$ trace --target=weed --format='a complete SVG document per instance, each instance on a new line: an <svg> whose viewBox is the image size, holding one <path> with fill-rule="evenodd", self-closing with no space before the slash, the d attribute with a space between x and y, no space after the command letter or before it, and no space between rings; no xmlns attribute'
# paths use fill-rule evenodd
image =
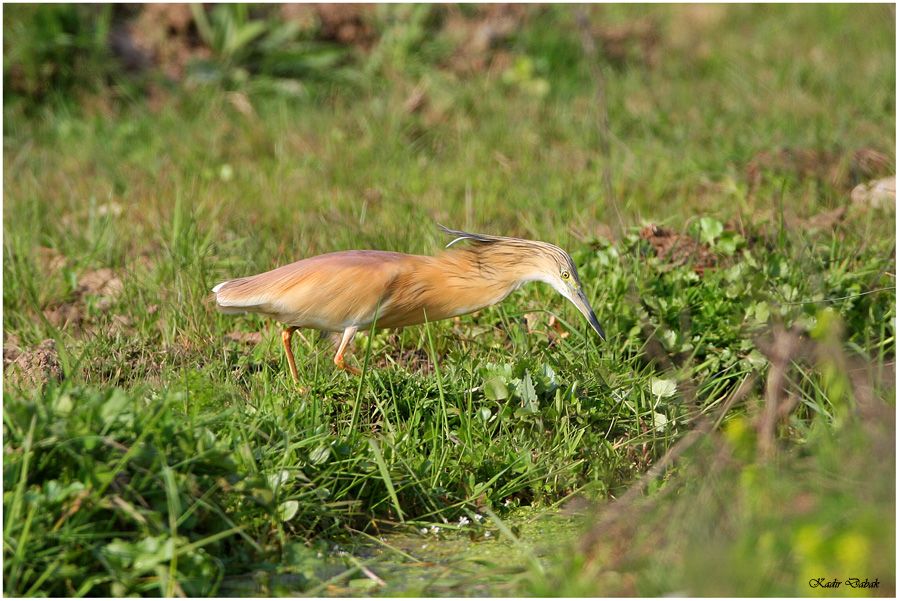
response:
<svg viewBox="0 0 899 601"><path fill-rule="evenodd" d="M652 61L625 42L619 63L606 70L611 164L598 164L593 91L573 20L562 6L537 11L496 50L499 69L461 75L436 67L453 51L438 29L446 16L439 9L399 8L377 13L385 33L363 72L383 75L347 94L257 95L249 112L227 91L240 90L240 70L289 78L262 48L273 35L312 61L318 55L297 36L240 8L222 6L203 13L216 54L207 66L226 87L174 92L163 106L128 103L107 119L50 107L42 119L24 119L10 106L4 128L4 329L11 355L4 381L4 580L8 595L220 594L234 591L316 593L350 582L366 593L390 579L357 542L392 535L470 529L479 540L516 539L515 552L526 553L511 509L556 507L567 499L619 497L702 423L723 431L741 462L754 455L758 436L811 457L830 456L844 443L823 440L853 421L846 367L865 362L888 380L895 360L894 223L878 209L845 210L846 189L801 168L787 174L752 158L775 148L894 148L893 49L893 37L878 7L734 7L699 19L678 8L654 8ZM550 289L533 284L477 314L401 331L360 332L354 352L366 375L359 379L334 371L327 342L308 335L298 346L300 388L290 379L274 325L256 316L221 316L207 302L214 283L316 254L355 247L432 254L443 245L435 221L475 231L549 240L569 250L610 340L603 345ZM769 333L779 328L822 339L835 339L847 360L805 361L784 372L795 407L763 436L748 426L752 405L728 402L743 382L753 383L744 399L758 399L771 366ZM865 525L801 543L811 561L840 567L835 541L845 534L850 548L883 542ZM52 368L28 382L14 375L19 358L53 351ZM788 543L773 527L770 503L744 515L780 549ZM750 496L769 500L800 460L759 479ZM615 218L600 172L619 200L623 226L613 240L608 225ZM702 477L687 470L681 514L702 491L688 484ZM646 9L610 7L610 26ZM521 564L551 575L553 566L524 557ZM855 497L837 492L831 516ZM661 496L667 478L643 487ZM490 515L490 527L459 523ZM663 592L657 581L646 581L647 592ZM879 152L878 169L894 158ZM422 97L403 106L414 88ZM440 591L467 591L464 582Z"/></svg>

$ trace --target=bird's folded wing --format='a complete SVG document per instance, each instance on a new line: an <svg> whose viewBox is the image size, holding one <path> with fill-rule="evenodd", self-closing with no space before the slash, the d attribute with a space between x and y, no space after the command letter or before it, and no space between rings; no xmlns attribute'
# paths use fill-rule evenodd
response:
<svg viewBox="0 0 899 601"><path fill-rule="evenodd" d="M325 329L338 329L373 314L389 285L411 256L398 253L375 251L344 251L309 258L257 275L224 282L213 289L219 309L225 312L257 312L277 317L287 323L297 323Z"/></svg>

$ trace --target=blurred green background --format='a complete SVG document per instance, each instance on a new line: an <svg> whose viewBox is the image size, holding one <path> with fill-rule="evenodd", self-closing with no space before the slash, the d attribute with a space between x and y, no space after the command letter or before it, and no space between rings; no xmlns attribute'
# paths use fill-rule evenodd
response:
<svg viewBox="0 0 899 601"><path fill-rule="evenodd" d="M890 5L15 5L4 5L4 593L14 595L236 594L831 595L807 584L812 578L879 578L879 589L840 588L838 594L895 594L895 196L868 190L895 173L895 8ZM445 244L435 222L459 229L553 241L571 252L610 340L603 346L586 336L578 316L549 290L529 286L500 305L456 321L357 337L356 360L370 352L373 369L360 380L332 371L325 342L298 341L303 394L286 375L277 329L261 318L217 315L207 302L211 285L315 254L354 247L434 254Z"/></svg>

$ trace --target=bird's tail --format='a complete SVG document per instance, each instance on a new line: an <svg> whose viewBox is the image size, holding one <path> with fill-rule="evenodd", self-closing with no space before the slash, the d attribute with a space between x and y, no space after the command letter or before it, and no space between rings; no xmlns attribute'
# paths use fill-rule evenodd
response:
<svg viewBox="0 0 899 601"><path fill-rule="evenodd" d="M221 313L234 314L264 310L270 299L261 294L250 277L221 282L212 288L217 308Z"/></svg>

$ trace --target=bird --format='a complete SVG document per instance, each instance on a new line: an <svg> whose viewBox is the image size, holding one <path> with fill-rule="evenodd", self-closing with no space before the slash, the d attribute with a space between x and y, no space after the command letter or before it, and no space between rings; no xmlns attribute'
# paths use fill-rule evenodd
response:
<svg viewBox="0 0 899 601"><path fill-rule="evenodd" d="M347 346L359 330L374 326L378 328L397 328L441 320L467 314L498 303L527 282L535 281L547 283L575 306L603 341L605 334L587 297L572 258L558 246L541 241L473 233L450 229L438 224L443 232L455 238L436 257L378 250L346 250L309 257L260 274L223 281L212 288L217 309L224 313L257 313L283 323L282 340L292 377L299 381L291 340L292 334L303 327L342 334L333 362L338 368L358 374L359 370L346 364L344 354Z"/></svg>

